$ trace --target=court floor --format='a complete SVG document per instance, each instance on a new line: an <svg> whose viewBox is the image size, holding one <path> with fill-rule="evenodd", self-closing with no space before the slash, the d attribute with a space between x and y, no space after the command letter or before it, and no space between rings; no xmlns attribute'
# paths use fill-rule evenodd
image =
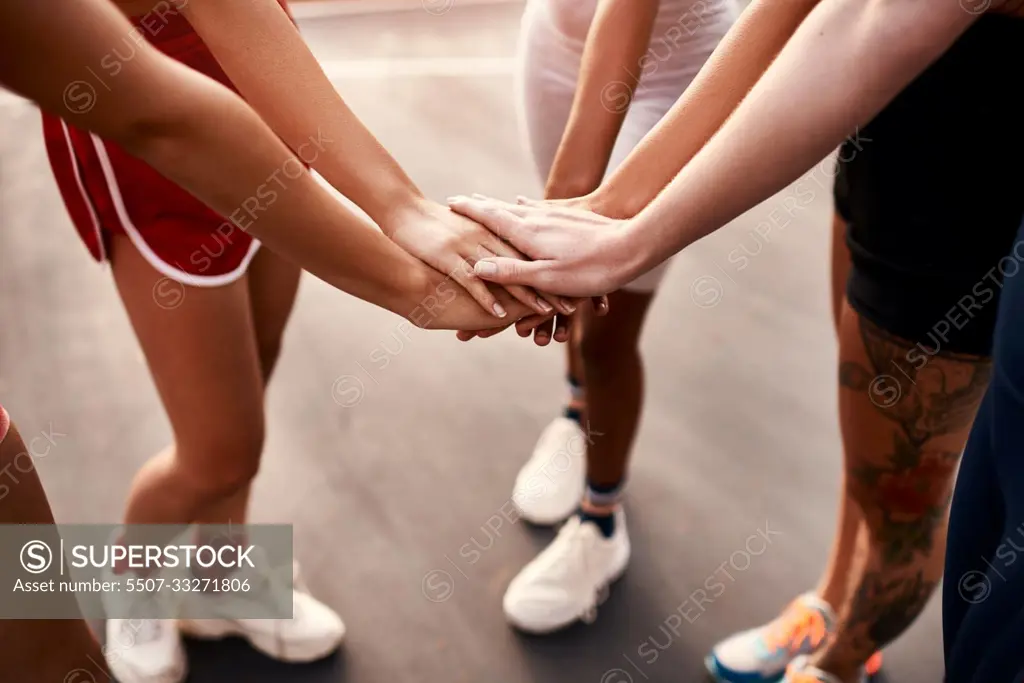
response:
<svg viewBox="0 0 1024 683"><path fill-rule="evenodd" d="M268 400L269 434L265 462L253 496L253 520L295 523L296 553L316 594L341 612L350 631L343 655L301 668L275 664L239 643L189 645L193 683L392 683L674 683L702 679L702 656L717 639L772 617L789 598L811 587L823 565L834 521L840 451L835 414L834 343L827 297L831 167L828 161L795 185L677 258L651 314L643 345L648 372L646 413L636 446L627 507L634 560L594 623L545 638L519 636L504 624L499 603L509 580L554 534L507 519L512 481L538 434L563 401L561 351L535 348L512 335L461 345L451 334L410 331L396 318L306 277ZM168 425L107 272L92 262L73 232L48 171L35 110L13 98L0 98L0 321L0 393L27 435L51 427L66 435L38 465L59 521L117 521L133 471L170 439ZM332 16L306 8L299 12L302 30L344 97L431 198L476 191L506 197L540 191L517 130L512 76L520 4L427 0L413 10ZM930 683L941 678L941 633L936 600L887 656L888 678L901 683ZM718 598L698 603L693 594L714 575L726 586ZM336 400L339 378L358 389L358 401ZM759 554L748 538L769 538ZM384 370L369 358L390 358Z"/></svg>

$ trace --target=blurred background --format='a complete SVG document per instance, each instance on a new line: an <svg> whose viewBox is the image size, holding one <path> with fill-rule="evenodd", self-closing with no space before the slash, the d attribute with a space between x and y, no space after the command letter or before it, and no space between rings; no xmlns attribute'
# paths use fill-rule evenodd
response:
<svg viewBox="0 0 1024 683"><path fill-rule="evenodd" d="M507 519L513 480L540 432L565 401L563 348L537 348L511 334L461 345L452 334L411 329L398 318L305 277L268 400L269 434L264 466L254 490L254 521L294 522L297 554L315 594L340 612L350 629L343 653L327 661L294 668L265 659L241 643L189 645L193 681L302 682L631 683L703 680L702 656L717 639L768 620L793 596L812 587L824 565L835 518L840 454L835 401L835 347L830 318L828 276L832 162L826 159L801 181L677 258L650 315L643 344L647 368L646 410L634 455L627 500L633 561L593 624L544 638L519 636L504 623L500 600L509 581L554 535ZM170 441L170 429L107 271L92 261L72 229L45 159L38 112L18 98L0 94L0 394L26 436L49 430L61 434L51 452L37 463L59 522L116 522L135 469ZM431 198L478 192L505 198L541 193L518 124L511 78L522 2L502 0L298 0L293 6L303 33L344 98ZM941 631L936 600L914 627L887 653L886 676L902 683L933 682L941 677ZM670 619L727 562L724 593L673 632ZM768 529L772 542L754 558L743 549L747 537Z"/></svg>

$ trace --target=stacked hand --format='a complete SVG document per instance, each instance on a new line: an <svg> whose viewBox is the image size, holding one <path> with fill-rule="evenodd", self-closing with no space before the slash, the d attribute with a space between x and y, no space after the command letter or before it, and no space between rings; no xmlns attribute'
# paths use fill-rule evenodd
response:
<svg viewBox="0 0 1024 683"><path fill-rule="evenodd" d="M453 210L474 220L508 242L530 260L497 256L478 260L474 271L480 278L506 286L524 285L568 296L584 297L602 295L619 288L638 274L639 255L630 249L626 220L609 218L589 210L587 199L537 201L521 199L515 204L476 195L472 197L456 197L448 202Z"/></svg>
<svg viewBox="0 0 1024 683"><path fill-rule="evenodd" d="M553 337L558 341L568 340L568 321L583 302L540 292L529 287L511 283L503 287L487 284L473 269L480 260L497 257L514 261L524 258L522 254L479 223L456 213L441 205L424 200L410 206L397 209L382 228L398 245L434 269L416 309L407 316L420 326L465 330L458 335L463 339L492 336L515 323L528 335L535 329L535 341L543 346L552 338L551 327L555 326ZM607 301L602 296L595 305L599 315L607 311Z"/></svg>

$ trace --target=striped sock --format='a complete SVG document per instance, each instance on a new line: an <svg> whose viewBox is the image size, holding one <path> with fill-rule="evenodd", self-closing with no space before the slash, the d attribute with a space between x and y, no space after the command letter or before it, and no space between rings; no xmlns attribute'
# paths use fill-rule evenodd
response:
<svg viewBox="0 0 1024 683"><path fill-rule="evenodd" d="M576 379L572 374L566 375L570 391L570 400L564 409L563 416L567 418L575 421L582 426L583 422L583 409L585 401L585 391L582 385Z"/></svg>
<svg viewBox="0 0 1024 683"><path fill-rule="evenodd" d="M590 504L601 507L609 507L616 506L621 500L624 487L624 482L608 485L598 485L587 481L586 499ZM605 538L610 538L615 532L615 518L614 513L596 513L587 511L581 508L579 514L581 521L594 523L600 530Z"/></svg>

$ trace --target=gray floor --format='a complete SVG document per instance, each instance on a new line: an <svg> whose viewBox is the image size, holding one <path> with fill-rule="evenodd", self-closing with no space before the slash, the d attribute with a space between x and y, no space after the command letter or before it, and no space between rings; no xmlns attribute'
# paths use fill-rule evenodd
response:
<svg viewBox="0 0 1024 683"><path fill-rule="evenodd" d="M510 335L462 346L450 334L416 332L403 339L396 318L306 278L269 400L270 430L265 466L255 489L254 521L292 521L296 526L296 551L316 592L346 618L350 635L343 655L311 666L288 667L268 661L239 643L190 646L194 683L220 681L285 682L674 682L700 679L703 653L721 636L769 618L794 594L811 586L823 565L832 528L840 453L835 415L834 344L829 318L827 273L830 164L678 258L652 311L643 346L648 369L647 409L636 447L628 507L634 561L593 624L547 638L523 638L506 628L499 607L504 587L553 533L496 520L508 506L511 483L539 431L562 403L562 357L558 348L538 349ZM38 464L59 520L71 522L116 521L134 469L169 440L168 426L107 273L92 263L74 235L48 170L34 110L9 100L0 104L0 362L0 393L27 435L52 426L67 436ZM456 7L443 15L425 12L303 21L303 29L348 101L432 197L475 190L507 197L539 191L517 133L509 60L514 49L520 6ZM939 607L935 600L921 620L888 654L888 677L902 683L931 682L941 678ZM343 408L331 396L335 380L344 377L364 392L357 404ZM725 586L720 596L698 609L688 596L715 577ZM767 527L772 541L760 556L746 555L746 538ZM383 352L392 360L385 370L368 360Z"/></svg>

